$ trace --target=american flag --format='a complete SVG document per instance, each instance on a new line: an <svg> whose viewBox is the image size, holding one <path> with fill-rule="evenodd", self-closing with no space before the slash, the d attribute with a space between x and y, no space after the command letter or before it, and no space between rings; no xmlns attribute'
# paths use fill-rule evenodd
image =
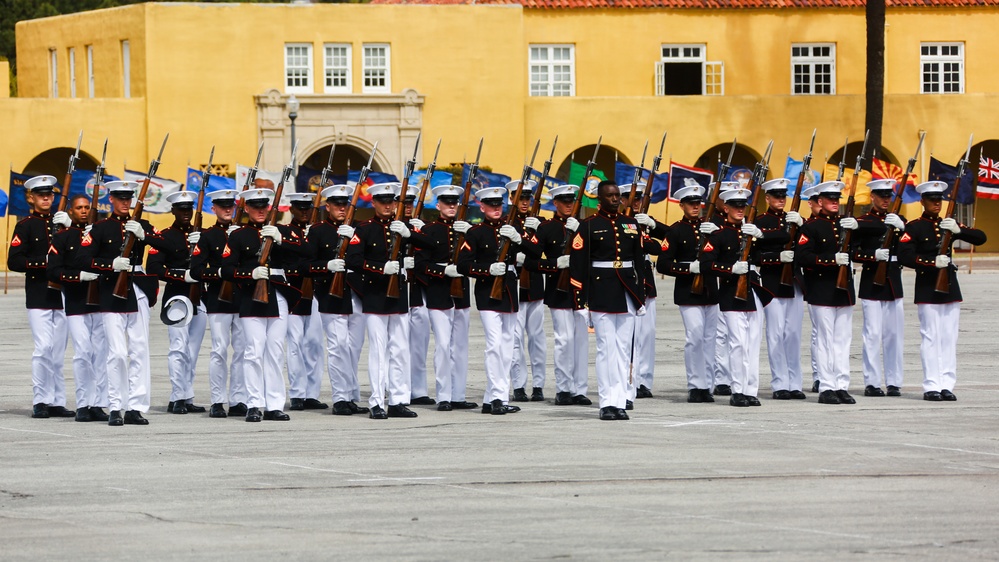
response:
<svg viewBox="0 0 999 562"><path fill-rule="evenodd" d="M983 156L980 157L978 176L978 182L977 195L982 198L999 199L999 161Z"/></svg>

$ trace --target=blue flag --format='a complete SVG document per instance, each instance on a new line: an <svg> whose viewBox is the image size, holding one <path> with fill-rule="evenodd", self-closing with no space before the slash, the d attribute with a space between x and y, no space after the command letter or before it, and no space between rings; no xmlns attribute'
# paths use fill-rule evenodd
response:
<svg viewBox="0 0 999 562"><path fill-rule="evenodd" d="M931 157L929 168L928 179L932 181L943 181L949 186L944 193L944 197L950 197L957 174L957 166L951 166ZM956 199L957 204L972 204L975 198L974 175L967 167L961 181ZM903 202L917 202L921 197L912 185L907 185L903 197ZM915 196L914 201L907 201L907 195L910 197Z"/></svg>
<svg viewBox="0 0 999 562"><path fill-rule="evenodd" d="M546 176L544 186L544 190L541 194L541 204L540 209L555 212L555 207L550 196L547 192L552 188L567 183L551 176ZM532 170L529 179L535 181L540 182L542 176L540 171Z"/></svg>
<svg viewBox="0 0 999 562"><path fill-rule="evenodd" d="M6 216L7 209L8 203L8 197L6 192L0 190L0 216Z"/></svg>
<svg viewBox="0 0 999 562"><path fill-rule="evenodd" d="M669 184L669 173L662 173L655 176L652 186L651 203L657 203L667 199L670 193ZM634 172L637 167L620 162L615 162L615 181L619 186L624 185L630 185L634 179ZM644 168L640 181L644 181L648 184L648 177Z"/></svg>
<svg viewBox="0 0 999 562"><path fill-rule="evenodd" d="M222 176L211 175L202 208L203 213L214 214L212 210L212 202L208 195L215 191L224 190L237 190L235 179ZM202 172L200 170L188 167L187 174L186 189L197 194L201 189Z"/></svg>
<svg viewBox="0 0 999 562"><path fill-rule="evenodd" d="M374 171L370 171L363 186L358 186L362 191L358 199L357 208L371 208L371 196L367 194L367 187L378 183L399 182L398 178L391 174L387 174ZM360 176L360 170L354 171L349 171L345 181L356 182Z"/></svg>
<svg viewBox="0 0 999 562"><path fill-rule="evenodd" d="M788 184L787 197L794 197L797 182L802 170L804 163L788 156L786 163L783 177L792 181ZM815 170L809 169L806 173L803 183L802 190L806 189L820 182L819 177Z"/></svg>
<svg viewBox="0 0 999 562"><path fill-rule="evenodd" d="M9 195L7 203L7 209L10 214L17 216L26 216L31 213L31 209L27 202L24 182L34 176L24 174L20 174L10 171L10 182ZM67 196L71 197L80 194L91 196L95 178L95 172L86 170L76 170L73 174ZM98 212L108 214L111 210L106 190L102 190L98 203ZM115 176L105 174L104 182L120 179ZM59 199L58 195L53 202L53 206L57 206ZM59 186L61 193L63 186Z"/></svg>
<svg viewBox="0 0 999 562"><path fill-rule="evenodd" d="M504 187L507 183L511 181L511 177L505 175L487 172L479 169L477 174L472 183L473 193L483 187ZM462 175L462 186L467 181L467 177L470 168L470 164L464 164Z"/></svg>
<svg viewBox="0 0 999 562"><path fill-rule="evenodd" d="M426 194L424 208L435 208L437 203L437 198L433 195L432 190L435 187L452 184L453 174L446 172L435 170L432 176ZM409 180L409 185L420 187L426 176L427 169L423 169L414 171Z"/></svg>
<svg viewBox="0 0 999 562"><path fill-rule="evenodd" d="M678 201L674 196L675 192L684 187L690 182L694 182L698 185L702 186L706 190L710 188L714 178L714 174L710 171L671 162L668 176L669 186L669 200L674 202Z"/></svg>

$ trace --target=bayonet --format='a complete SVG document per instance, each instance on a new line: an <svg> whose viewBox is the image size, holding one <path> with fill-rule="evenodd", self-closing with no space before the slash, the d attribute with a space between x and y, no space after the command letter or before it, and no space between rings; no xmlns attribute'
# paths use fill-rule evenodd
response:
<svg viewBox="0 0 999 562"><path fill-rule="evenodd" d="M868 144L869 140L869 130L865 131L865 136L861 151L858 155L855 168L854 175L857 176L861 173L862 169L862 165Z"/></svg>
<svg viewBox="0 0 999 562"><path fill-rule="evenodd" d="M969 138L968 145L964 158L959 162L957 177L959 181L963 176L970 159L970 154L973 142L974 135L972 133Z"/></svg>
<svg viewBox="0 0 999 562"><path fill-rule="evenodd" d="M152 161L150 165L149 178L153 177L156 173L161 162L164 151L169 137L169 132L165 136L160 149L157 157Z"/></svg>
<svg viewBox="0 0 999 562"><path fill-rule="evenodd" d="M841 181L844 173L846 156L848 144L848 137L846 137L844 143L843 149L842 150L841 159L838 166L837 178L836 179L837 181Z"/></svg>
<svg viewBox="0 0 999 562"><path fill-rule="evenodd" d="M78 160L82 142L83 131L81 128L78 138L78 142L74 154L70 157L69 162L67 175L71 175L75 171L75 167L77 160ZM68 186L65 186L66 190L68 194Z"/></svg>

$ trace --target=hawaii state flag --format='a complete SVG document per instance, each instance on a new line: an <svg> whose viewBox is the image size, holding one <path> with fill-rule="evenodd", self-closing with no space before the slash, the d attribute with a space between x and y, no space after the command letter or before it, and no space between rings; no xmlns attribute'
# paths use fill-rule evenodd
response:
<svg viewBox="0 0 999 562"><path fill-rule="evenodd" d="M977 196L981 198L995 199L999 199L999 161L981 155L978 171L978 179Z"/></svg>

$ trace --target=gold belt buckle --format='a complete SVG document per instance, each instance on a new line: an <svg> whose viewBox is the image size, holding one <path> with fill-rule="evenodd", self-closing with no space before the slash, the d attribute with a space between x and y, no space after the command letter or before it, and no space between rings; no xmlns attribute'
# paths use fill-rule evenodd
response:
<svg viewBox="0 0 999 562"><path fill-rule="evenodd" d="M614 260L612 265L614 269L620 269L622 266L622 262L619 260Z"/></svg>

